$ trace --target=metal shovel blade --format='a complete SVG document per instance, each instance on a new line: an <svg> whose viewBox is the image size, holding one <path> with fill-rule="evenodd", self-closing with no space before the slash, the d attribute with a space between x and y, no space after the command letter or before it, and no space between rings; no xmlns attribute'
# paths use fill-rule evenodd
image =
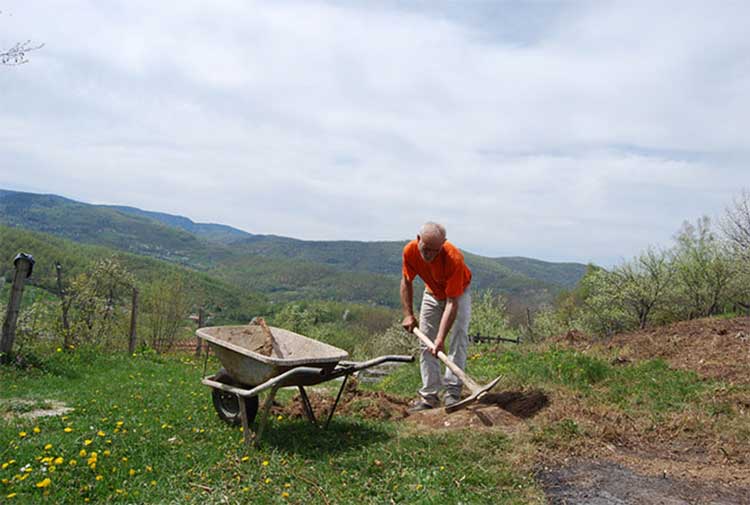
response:
<svg viewBox="0 0 750 505"><path fill-rule="evenodd" d="M488 384L476 390L467 398L444 408L447 413L451 413L461 409L481 399L485 395L500 381L501 377L499 376Z"/></svg>

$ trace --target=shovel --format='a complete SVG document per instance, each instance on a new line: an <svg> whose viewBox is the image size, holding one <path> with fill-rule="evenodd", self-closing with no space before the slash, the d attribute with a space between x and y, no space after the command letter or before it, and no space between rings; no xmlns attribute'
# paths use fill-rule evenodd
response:
<svg viewBox="0 0 750 505"><path fill-rule="evenodd" d="M499 376L485 386L481 386L469 377L443 352L439 350L437 357L466 385L472 394L467 398L444 408L449 413L459 410L479 400L489 392L499 381L502 378ZM434 343L418 328L414 328L413 332L431 351L435 347Z"/></svg>

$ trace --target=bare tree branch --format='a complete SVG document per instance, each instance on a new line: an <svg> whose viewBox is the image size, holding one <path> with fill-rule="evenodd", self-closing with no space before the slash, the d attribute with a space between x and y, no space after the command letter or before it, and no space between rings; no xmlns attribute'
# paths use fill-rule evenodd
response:
<svg viewBox="0 0 750 505"><path fill-rule="evenodd" d="M35 45L29 40L17 43L6 51L0 53L0 64L11 66L24 64L28 62L27 55L28 53L42 48L44 44Z"/></svg>

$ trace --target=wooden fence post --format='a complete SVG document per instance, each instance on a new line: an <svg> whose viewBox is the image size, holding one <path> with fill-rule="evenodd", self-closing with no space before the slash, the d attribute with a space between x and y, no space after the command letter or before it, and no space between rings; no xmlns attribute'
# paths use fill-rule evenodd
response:
<svg viewBox="0 0 750 505"><path fill-rule="evenodd" d="M63 288L62 279L62 266L58 261L55 264L58 294L61 300L62 320L64 343L64 350L70 350L71 342L70 325L69 327L68 313L70 306L67 299L67 294Z"/></svg>
<svg viewBox="0 0 750 505"><path fill-rule="evenodd" d="M27 254L21 253L14 258L15 273L9 299L5 320L2 329L2 335L0 338L0 362L8 364L11 360L12 349L15 338L16 325L26 279L31 275L33 269L34 261L33 257Z"/></svg>
<svg viewBox="0 0 750 505"><path fill-rule="evenodd" d="M197 325L198 323L198 328L202 328L205 324L204 317L204 312L203 307L199 308ZM202 345L202 339L196 335L196 340L195 357L200 357L201 353Z"/></svg>
<svg viewBox="0 0 750 505"><path fill-rule="evenodd" d="M138 291L134 286L132 293L132 298L131 319L128 351L131 356L135 353L136 349L137 339L137 326L138 304Z"/></svg>

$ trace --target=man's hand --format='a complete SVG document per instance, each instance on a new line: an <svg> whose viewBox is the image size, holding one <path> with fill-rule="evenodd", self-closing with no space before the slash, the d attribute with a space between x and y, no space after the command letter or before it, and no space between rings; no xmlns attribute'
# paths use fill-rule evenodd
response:
<svg viewBox="0 0 750 505"><path fill-rule="evenodd" d="M412 333L414 329L414 328L418 327L416 318L412 315L409 315L405 316L402 322L403 327L408 333Z"/></svg>
<svg viewBox="0 0 750 505"><path fill-rule="evenodd" d="M438 353L441 352L445 352L444 345L444 339L435 339L437 340L433 343L435 344L434 346L430 351L433 356L437 357Z"/></svg>

